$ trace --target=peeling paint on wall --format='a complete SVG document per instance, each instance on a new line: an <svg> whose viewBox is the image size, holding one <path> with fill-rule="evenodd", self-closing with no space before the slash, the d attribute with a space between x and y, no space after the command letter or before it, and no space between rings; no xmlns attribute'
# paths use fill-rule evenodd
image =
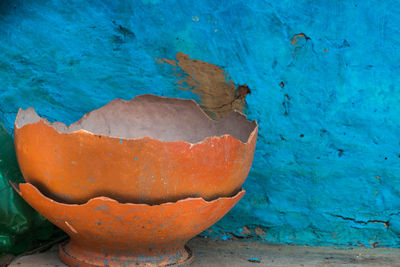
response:
<svg viewBox="0 0 400 267"><path fill-rule="evenodd" d="M164 59L159 59L158 62L168 64L178 68L181 72L175 69L175 74L178 78L177 83L180 90L189 90L199 96L200 105L205 112L211 117L215 119L219 119L233 110L238 110L243 112L244 107L246 103L245 99L247 94L250 94L250 90L247 85L241 85L237 86L225 71L219 67L213 64L199 60L191 59L190 56L178 51L176 56L176 60Z"/></svg>

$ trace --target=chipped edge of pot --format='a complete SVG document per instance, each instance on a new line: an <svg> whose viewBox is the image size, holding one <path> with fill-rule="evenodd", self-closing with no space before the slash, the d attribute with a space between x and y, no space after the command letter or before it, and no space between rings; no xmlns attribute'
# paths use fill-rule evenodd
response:
<svg viewBox="0 0 400 267"><path fill-rule="evenodd" d="M109 138L114 139L122 139L128 141L140 140L148 138L152 140L156 140L160 142L167 143L182 142L190 145L191 147L199 144L204 143L209 139L221 139L225 137L230 137L238 141L243 144L250 144L257 135L258 129L258 124L256 120L249 121L245 114L237 110L232 110L227 116L233 113L236 113L248 122L254 124L253 128L248 136L247 140L248 141L244 142L239 139L234 137L230 134L225 134L218 136L209 136L205 138L198 142L191 142L183 140L164 141L154 138L147 136L140 137L136 138L124 138L92 133L93 132L83 129L81 129L67 133L61 132L54 126L61 125L68 129L70 127L73 125L78 124L85 118L89 116L93 112L102 109L115 102L129 102L133 101L138 98L143 97L154 97L162 99L171 99L186 102L192 102L201 112L209 121L213 121L218 123L222 120L217 121L210 118L195 100L191 99L185 99L173 97L167 97L150 94L145 94L141 95L138 95L133 98L129 100L126 100L118 98L111 101L102 106L87 113L82 116L79 120L68 125L68 126L64 123L56 121L52 123L45 118L38 115L36 111L32 106L26 109L19 108L16 119L14 125L14 132L16 129L20 129L28 125L37 124L41 122L48 126L52 128L59 134L67 135L83 133L88 134L95 136L100 136ZM19 118L22 112L27 112L25 111L32 110L34 114L38 117L37 121L30 123L25 123L21 128L18 124Z"/></svg>
<svg viewBox="0 0 400 267"><path fill-rule="evenodd" d="M167 206L176 205L179 203L188 202L200 202L204 205L209 205L215 202L228 200L232 200L238 198L242 198L246 192L242 187L239 192L234 195L230 197L220 197L210 201L208 201L201 197L191 197L182 199L172 202L167 202L155 205L143 203L132 203L128 202L126 203L122 203L114 199L104 196L92 198L84 203L80 204L69 204L56 201L49 197L43 194L37 187L30 183L22 183L16 184L11 181L9 182L16 192L22 197L21 186L25 186L30 187L39 195L43 198L49 201L58 205L66 206L70 207L83 206L89 206L97 202L111 202L120 205L134 206L136 207L140 206L145 207L156 207L158 206L163 207Z"/></svg>

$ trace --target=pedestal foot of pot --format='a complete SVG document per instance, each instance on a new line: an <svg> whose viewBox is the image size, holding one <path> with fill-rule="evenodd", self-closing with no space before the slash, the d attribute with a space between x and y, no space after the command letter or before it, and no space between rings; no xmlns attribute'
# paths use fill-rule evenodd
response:
<svg viewBox="0 0 400 267"><path fill-rule="evenodd" d="M184 250L185 251L184 256L178 255L157 255L157 254L150 256L134 256L130 257L125 256L121 257L101 254L95 252L87 251L78 254L72 253L67 249L68 245L68 241L59 245L59 256L62 262L71 267L135 267L141 266L152 267L180 267L187 266L193 262L194 255L188 246L185 245ZM172 263L170 259L175 259Z"/></svg>

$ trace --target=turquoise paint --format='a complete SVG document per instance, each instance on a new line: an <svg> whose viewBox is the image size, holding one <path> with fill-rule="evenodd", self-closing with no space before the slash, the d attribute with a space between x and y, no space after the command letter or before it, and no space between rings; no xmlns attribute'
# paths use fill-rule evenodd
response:
<svg viewBox="0 0 400 267"><path fill-rule="evenodd" d="M157 63L155 58L173 58L178 51L188 54L193 58L216 64L225 69L237 84L247 83L253 92L248 97L248 117L258 120L260 128L256 154L252 170L245 184L247 195L229 214L206 234L221 238L243 235L243 225L250 230L245 236L272 242L317 245L379 245L399 247L400 241L400 191L398 186L400 178L399 126L400 122L399 87L399 47L400 4L396 0L342 1L216 1L208 0L186 1L68 1L5 1L0 1L0 121L11 131L18 107L33 107L52 121L59 120L68 123L78 120L83 114L102 105L115 98L129 99L139 94L149 93L186 98L198 98L190 92L177 89L173 66ZM292 37L301 33L306 35L292 45Z"/></svg>

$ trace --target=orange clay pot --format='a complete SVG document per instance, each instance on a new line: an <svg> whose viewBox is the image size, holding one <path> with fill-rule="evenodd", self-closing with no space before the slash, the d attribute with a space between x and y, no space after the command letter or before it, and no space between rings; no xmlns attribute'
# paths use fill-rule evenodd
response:
<svg viewBox="0 0 400 267"><path fill-rule="evenodd" d="M62 261L70 266L125 266L180 266L193 260L193 253L185 246L186 242L221 219L242 197L246 191L241 191L232 197L221 198L208 202L200 198L190 198L171 203L165 203L160 205L134 204L122 204L112 199L105 197L98 197L90 200L84 204L62 204L45 197L39 190L29 183L19 184L19 191L14 184L14 187L31 206L49 220L67 233L70 237L70 241L60 246L59 250Z"/></svg>
<svg viewBox="0 0 400 267"><path fill-rule="evenodd" d="M257 135L257 123L248 121L240 112L232 112L220 121L212 121L193 100L160 97L152 95L141 95L129 101L115 100L103 107L87 114L78 122L68 127L59 122L51 123L37 115L34 109L20 110L15 123L15 144L19 165L26 181L35 185L42 192L55 200L65 203L84 203L95 197L106 196L122 202L157 204L192 197L201 197L207 200L234 195L239 191L249 172L253 158Z"/></svg>

